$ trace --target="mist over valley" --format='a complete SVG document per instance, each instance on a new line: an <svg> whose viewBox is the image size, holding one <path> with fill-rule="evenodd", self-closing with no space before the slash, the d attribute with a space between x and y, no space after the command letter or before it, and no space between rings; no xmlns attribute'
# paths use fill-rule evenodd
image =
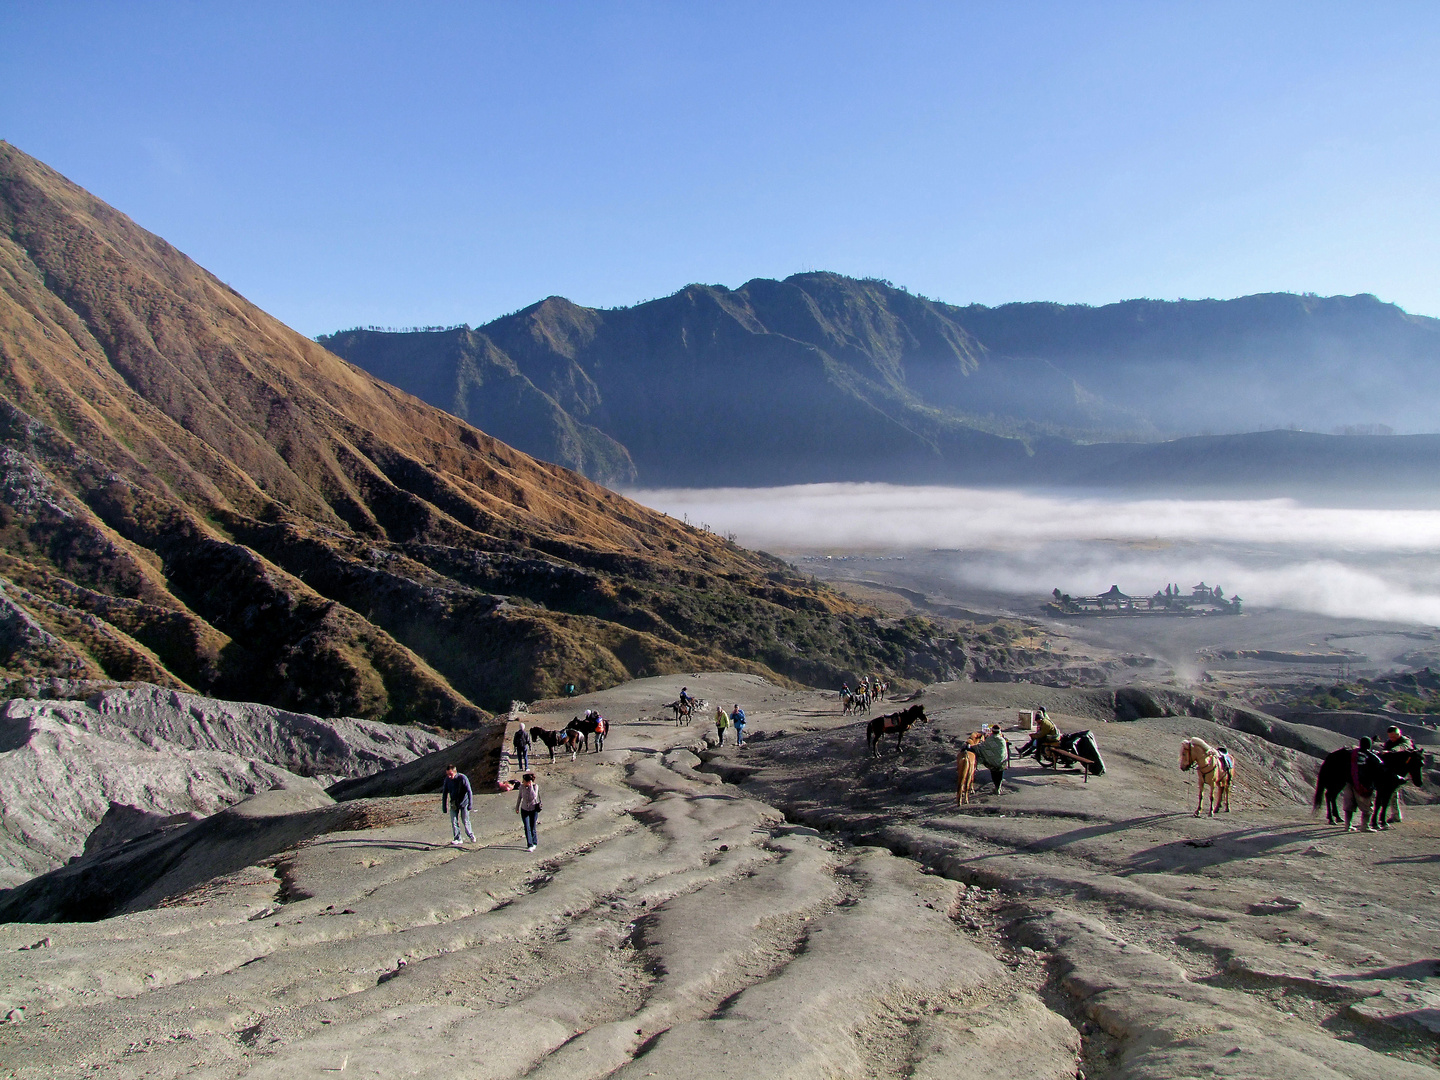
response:
<svg viewBox="0 0 1440 1080"><path fill-rule="evenodd" d="M644 504L788 558L803 572L839 583L869 582L925 596L916 609L962 617L971 613L1041 619L1053 588L1075 595L1097 595L1116 585L1126 594L1143 598L1174 583L1185 593L1202 581L1244 601L1243 617L1170 617L1049 620L1078 641L1154 655L1197 675L1208 662L1200 654L1259 649L1297 654L1353 652L1348 668L1383 671L1440 661L1435 628L1440 625L1440 510L1312 506L1288 499L1212 500L1124 498L1090 493L834 484L765 489L670 489L633 492ZM1293 674L1318 680L1340 676L1338 663L1301 665Z"/></svg>

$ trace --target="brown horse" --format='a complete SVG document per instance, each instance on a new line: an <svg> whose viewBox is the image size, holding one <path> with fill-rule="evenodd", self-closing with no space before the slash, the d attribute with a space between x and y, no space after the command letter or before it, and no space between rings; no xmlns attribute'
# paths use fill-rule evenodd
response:
<svg viewBox="0 0 1440 1080"><path fill-rule="evenodd" d="M1224 812L1230 812L1230 789L1233 778L1233 770L1226 767L1219 753L1202 739L1192 737L1181 742L1180 767L1183 772L1195 767L1198 773L1196 818L1200 816L1206 789L1210 791L1209 816L1213 816L1223 800Z"/></svg>
<svg viewBox="0 0 1440 1080"><path fill-rule="evenodd" d="M537 726L530 729L532 739L543 743L549 751L549 759L553 764L557 745L562 751L567 750L571 752L573 762L585 738L582 733L572 728L567 728L560 731L553 731Z"/></svg>
<svg viewBox="0 0 1440 1080"><path fill-rule="evenodd" d="M969 737L967 746L957 754L957 805L967 804L971 798L973 786L978 767L978 758L974 748L984 739L984 732L974 732Z"/></svg>
<svg viewBox="0 0 1440 1080"><path fill-rule="evenodd" d="M930 721L922 705L916 704L900 712L879 716L871 720L867 726L867 744L872 756L876 754L881 739L885 733L892 731L897 732L897 754L901 751L905 733L912 726L918 723L928 724Z"/></svg>

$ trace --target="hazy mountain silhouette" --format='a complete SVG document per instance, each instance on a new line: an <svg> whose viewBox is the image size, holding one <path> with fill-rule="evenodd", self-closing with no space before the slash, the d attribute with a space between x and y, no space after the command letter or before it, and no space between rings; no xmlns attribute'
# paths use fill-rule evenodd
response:
<svg viewBox="0 0 1440 1080"><path fill-rule="evenodd" d="M553 297L479 328L419 334L351 330L321 339L328 347L382 377L489 430L506 431L516 444L607 482L627 483L627 463L645 485L765 484L828 480L968 482L1125 482L1126 475L1163 481L1166 467L1194 480L1217 451L1194 439L1152 450L1129 445L1218 432L1233 434L1278 427L1429 430L1440 401L1440 320L1414 316L1370 296L1324 298L1271 293L1227 301L1133 301L1098 308L1035 303L997 307L946 305L875 280L811 272L779 281L756 279L736 290L694 284L671 296L629 308L596 310ZM1435 463L1433 440L1407 440L1364 451L1346 438L1304 439L1312 471L1344 477L1385 458L1398 474ZM1254 446L1244 479L1284 481L1267 455L1272 439L1225 443L1230 460Z"/></svg>
<svg viewBox="0 0 1440 1080"><path fill-rule="evenodd" d="M357 369L259 310L170 246L34 159L0 142L0 678L55 675L140 680L317 713L461 726L512 700L556 693L568 682L592 689L641 675L716 667L785 674L817 682L873 666L926 678L944 674L953 642L932 640L924 623L878 624L867 611L801 579L781 563L650 511L563 469L543 463ZM472 373L487 408L502 398L519 426L551 424L545 445L609 476L627 476L625 449L564 411L477 336L450 335L446 355Z"/></svg>

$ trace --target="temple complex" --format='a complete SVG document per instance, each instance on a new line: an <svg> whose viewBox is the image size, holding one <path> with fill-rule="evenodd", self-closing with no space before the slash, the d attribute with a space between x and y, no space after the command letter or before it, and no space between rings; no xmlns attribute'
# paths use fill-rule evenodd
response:
<svg viewBox="0 0 1440 1080"><path fill-rule="evenodd" d="M1137 597L1122 593L1115 584L1105 593L1092 596L1071 596L1057 588L1052 591L1053 599L1044 606L1047 614L1063 616L1148 616L1161 615L1184 616L1215 615L1237 615L1242 613L1242 600L1238 595L1227 599L1221 586L1208 586L1202 581L1187 594L1177 585L1168 584L1150 596Z"/></svg>

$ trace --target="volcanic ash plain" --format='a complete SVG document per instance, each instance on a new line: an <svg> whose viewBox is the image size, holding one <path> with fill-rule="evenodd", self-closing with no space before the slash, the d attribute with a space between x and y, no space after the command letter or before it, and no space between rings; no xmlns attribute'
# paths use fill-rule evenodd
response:
<svg viewBox="0 0 1440 1080"><path fill-rule="evenodd" d="M994 684L938 684L920 697L933 721L870 757L861 720L842 715L834 694L779 689L751 675L647 679L531 713L529 723L553 728L593 706L615 724L603 753L534 757L544 803L538 852L525 851L513 795L474 771L476 843L454 848L435 793L334 802L319 790L272 790L163 838L182 878L159 875L143 905L102 921L0 924L0 1072L13 1077L130 1076L719 1077L1439 1077L1440 806L1414 805L1389 832L1346 834L1310 816L1315 759L1198 718L1109 722L1094 694ZM1003 723L1018 744L1017 711L1037 691L1063 730L1094 729L1108 772L1088 780L1018 762L1003 793L955 805L954 750L981 723ZM1190 734L1230 746L1238 762L1232 813L1194 819L1195 779L1177 770L1179 740ZM718 748L707 716L681 728L656 715L684 684L711 703L746 706L750 745ZM447 749L432 756L436 791Z"/></svg>

